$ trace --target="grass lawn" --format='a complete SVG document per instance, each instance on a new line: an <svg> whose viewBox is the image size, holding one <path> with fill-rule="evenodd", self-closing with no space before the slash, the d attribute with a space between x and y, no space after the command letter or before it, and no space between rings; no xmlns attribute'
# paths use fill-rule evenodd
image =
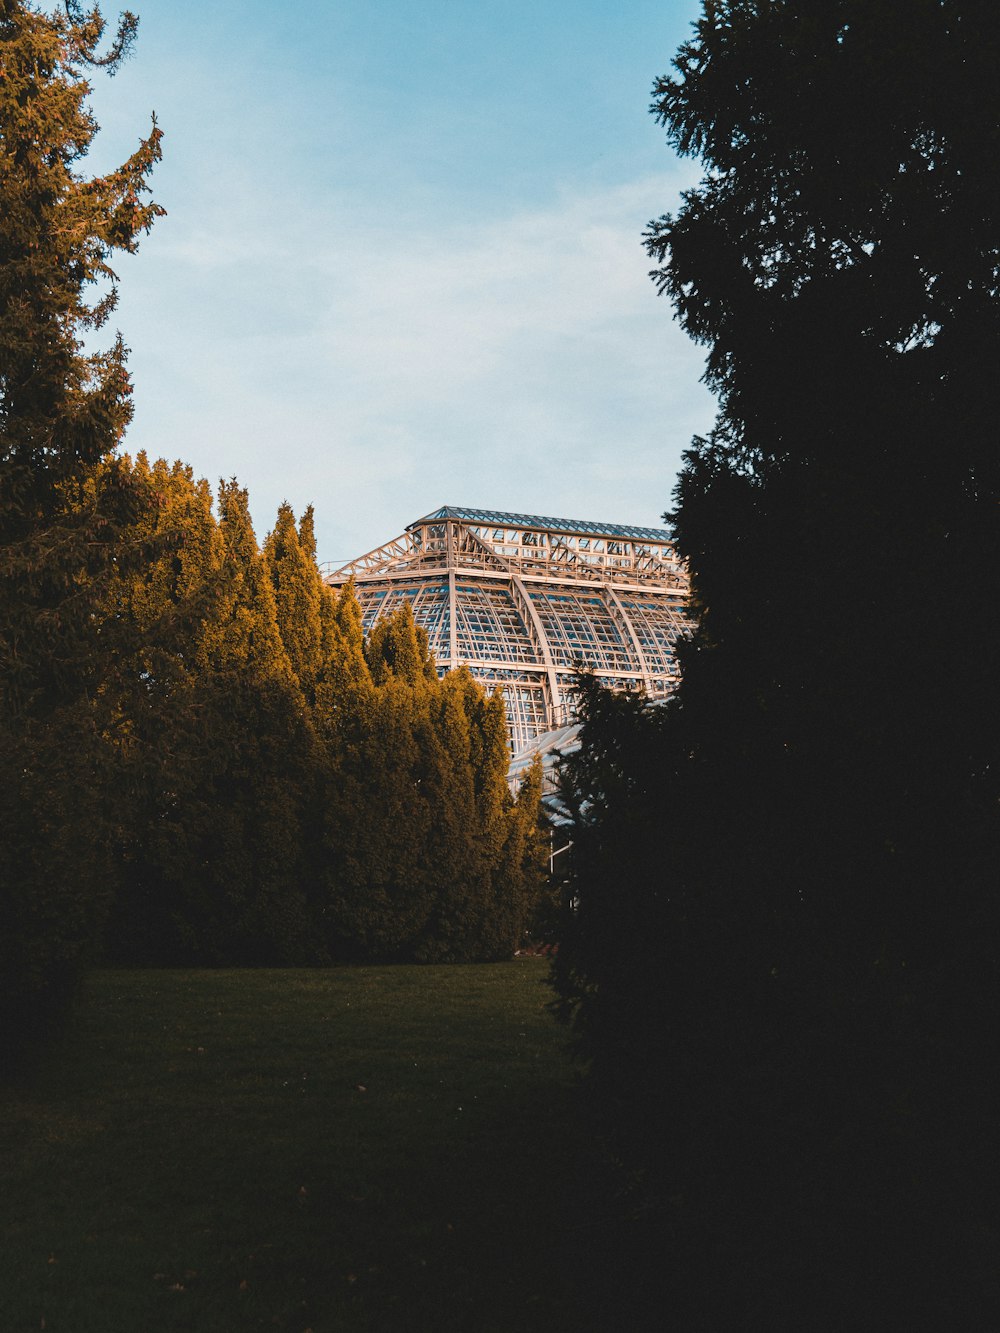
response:
<svg viewBox="0 0 1000 1333"><path fill-rule="evenodd" d="M92 976L72 1034L53 1057L0 1093L0 1330L4 1333L157 1333L161 1330L411 1330L513 1333L592 1326L575 1297L585 1233L584 1135L578 1127L565 1034L548 1012L547 963L525 958L503 965L240 971L103 971Z"/></svg>

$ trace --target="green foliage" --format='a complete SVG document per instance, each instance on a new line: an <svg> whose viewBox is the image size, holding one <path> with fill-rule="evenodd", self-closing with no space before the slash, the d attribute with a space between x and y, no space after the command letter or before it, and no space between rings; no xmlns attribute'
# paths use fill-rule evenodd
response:
<svg viewBox="0 0 1000 1333"><path fill-rule="evenodd" d="M425 961L473 961L509 957L522 941L538 877L524 857L521 830L539 818L539 793L532 788L516 808L506 786L508 751L501 696L488 697L464 668L438 680L424 633L414 625L409 603L378 623L360 654L361 630L357 600L348 586L336 608L342 651L328 685L317 691L317 726L328 747L330 776L323 802L328 873L324 918L332 956L415 959Z"/></svg>
<svg viewBox="0 0 1000 1333"><path fill-rule="evenodd" d="M511 936L516 945L541 943L551 945L557 942L559 927L559 895L549 876L549 828L541 802L543 779L542 759L536 756L517 793L514 815L504 854L504 873L508 881L517 885L518 912L511 922Z"/></svg>
<svg viewBox="0 0 1000 1333"><path fill-rule="evenodd" d="M475 778L471 760L472 728L462 676L454 673L439 687L428 691L427 710L423 722L424 749L428 762L421 786L429 817L428 857L422 876L432 893L433 904L413 953L420 959L437 962L475 959L482 931L486 880L476 805Z"/></svg>
<svg viewBox="0 0 1000 1333"><path fill-rule="evenodd" d="M45 1015L60 1013L113 902L104 938L107 955L119 961L242 963L314 962L336 957L496 958L510 954L521 930L521 883L505 853L517 817L505 788L502 709L466 677L443 683L407 604L365 638L352 589L335 598L319 576L312 509L298 522L285 504L261 552L251 525L246 492L232 479L216 497L185 465L117 454L132 411L124 345L87 354L82 337L105 324L116 304L115 250L131 253L162 209L148 200L147 178L161 151L157 126L119 170L88 180L76 170L98 129L86 106L89 68L116 68L136 32L130 13L102 56L103 21L71 0L52 16L16 0L0 0L0 822L0 1046L27 1042Z"/></svg>
<svg viewBox="0 0 1000 1333"><path fill-rule="evenodd" d="M1000 662L1000 567L997 355L1000 351L1000 186L988 170L1000 133L994 68L1000 51L992 6L923 0L905 8L871 0L753 2L707 3L695 36L657 87L655 109L678 148L702 156L707 174L676 216L653 223L648 247L685 328L708 347L708 381L720 397L716 430L687 454L671 519L691 572L700 619L674 705L653 711L588 692L583 755L571 766L577 902L558 961L558 984L594 1060L595 1080L658 1194L689 1279L674 1291L688 1326L847 1327L863 1315L880 1328L901 1322L982 1323L987 1299L975 1239L995 1225L993 1174L981 1190L954 1186L987 1167L998 1115L984 1054L997 1019L995 868L998 857L996 729L986 726ZM847 1234L871 1254L876 1280L860 1282ZM713 1253L732 1276L713 1288L703 1255Z"/></svg>
<svg viewBox="0 0 1000 1333"><path fill-rule="evenodd" d="M301 544L291 507L285 503L280 506L276 526L265 542L264 555L274 592L276 616L282 640L293 671L303 691L311 695L324 661L323 626L320 608L324 589L315 561L315 539L311 536L312 510L303 521L306 543Z"/></svg>
<svg viewBox="0 0 1000 1333"><path fill-rule="evenodd" d="M164 554L128 582L122 599L141 634L141 660L135 664L140 696L131 701L125 742L130 799L122 830L123 881L107 935L110 956L126 961L261 962L322 961L324 949L314 941L307 904L306 826L319 757L311 724L280 636L273 590L250 523L245 492L232 482L220 488L220 522L214 520L208 486L194 482L189 469L157 463L151 473L159 498L153 536L163 538Z"/></svg>
<svg viewBox="0 0 1000 1333"><path fill-rule="evenodd" d="M340 951L364 957L412 957L440 894L457 891L468 861L461 848L467 829L460 825L463 788L468 786L467 757L445 754L435 717L440 689L424 635L416 626L408 603L378 624L363 646L367 675L359 680L356 655L360 623L353 591L345 591L338 612L346 634L354 635L353 681L348 694L355 717L347 722L349 738L343 761L343 781L327 803L335 868L328 918ZM454 809L440 802L451 797L457 804ZM464 719L451 714L451 722L464 725Z"/></svg>
<svg viewBox="0 0 1000 1333"><path fill-rule="evenodd" d="M465 670L439 680L422 634L405 604L365 642L359 606L350 586L336 598L321 582L308 536L303 547L290 508L282 505L275 530L258 552L243 491L233 482L221 487L217 523L208 488L180 464L149 463L140 455L133 470L157 501L129 538L152 554L143 569L119 576L111 602L133 645L128 674L135 683L113 733L125 774L117 810L120 888L107 934L108 955L122 962L302 963L372 958L460 961L509 957L522 940L534 881L525 856L526 821L537 820L538 792L513 803L506 787L507 747L502 699L488 698Z"/></svg>
<svg viewBox="0 0 1000 1333"><path fill-rule="evenodd" d="M135 26L128 17L107 56L96 54L104 30L98 11L43 14L18 0L0 4L0 623L0 920L0 1049L31 1042L42 1021L61 1012L105 910L109 888L104 846L113 819L106 728L115 717L121 645L115 620L99 622L117 571L142 554L123 543L123 533L148 503L146 492L113 457L132 412L122 339L105 352L85 354L82 336L104 325L115 307L116 279L109 260L115 251L131 253L162 209L145 199L148 175L161 153L156 125L129 160L106 176L87 179L76 168L98 129L86 105L85 67L102 64L114 71Z"/></svg>
<svg viewBox="0 0 1000 1333"><path fill-rule="evenodd" d="M393 615L380 619L366 639L365 654L374 684L381 685L393 677L415 689L435 678L434 663L429 651L426 631L415 625L411 605L405 601Z"/></svg>

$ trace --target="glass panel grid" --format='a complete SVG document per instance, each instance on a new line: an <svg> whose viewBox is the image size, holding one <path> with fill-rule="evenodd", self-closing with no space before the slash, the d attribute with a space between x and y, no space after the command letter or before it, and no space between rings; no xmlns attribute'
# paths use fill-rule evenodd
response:
<svg viewBox="0 0 1000 1333"><path fill-rule="evenodd" d="M675 644L682 629L677 608L673 599L619 595L622 607L632 626L645 658L648 669L653 674L673 674L677 671Z"/></svg>
<svg viewBox="0 0 1000 1333"><path fill-rule="evenodd" d="M553 661L556 665L570 667L581 661L596 670L635 671L640 669L601 596L575 593L571 591L532 589L531 595L548 642Z"/></svg>
<svg viewBox="0 0 1000 1333"><path fill-rule="evenodd" d="M439 580L422 580L418 582L395 584L387 588L367 588L361 585L356 590L362 613L363 630L366 634L379 620L391 615L406 601L411 602L415 621L428 632L429 645L436 655L447 655L450 631L447 582Z"/></svg>
<svg viewBox="0 0 1000 1333"><path fill-rule="evenodd" d="M456 620L459 657L472 662L479 660L530 664L538 659L522 620L506 588L473 585L461 582L456 589Z"/></svg>
<svg viewBox="0 0 1000 1333"><path fill-rule="evenodd" d="M649 698L668 696L678 674L674 645L685 629L685 575L664 530L562 520L496 511L441 509L408 529L409 552L396 553L396 546L384 548L395 561L382 566L385 572L407 566L404 578L374 577L356 583L365 631L409 600L417 623L425 629L439 663L450 664L449 568L455 572L456 656L488 690L499 685L504 695L512 744L517 748L572 717L572 670L580 663L612 688L635 689L646 672ZM530 617L509 578L528 565L534 574L519 585L534 609ZM495 559L484 552L483 545L507 563L504 578L479 574L477 566L500 573ZM548 661L558 674L555 699L550 698ZM614 580L614 595L595 583L594 578Z"/></svg>

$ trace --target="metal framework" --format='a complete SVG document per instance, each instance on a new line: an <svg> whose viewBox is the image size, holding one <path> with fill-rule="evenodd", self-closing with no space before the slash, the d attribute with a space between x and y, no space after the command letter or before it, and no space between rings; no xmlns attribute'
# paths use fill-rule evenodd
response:
<svg viewBox="0 0 1000 1333"><path fill-rule="evenodd" d="M665 698L678 680L674 644L687 631L688 578L665 530L445 506L409 525L402 535L326 575L328 583L337 589L353 578L367 630L408 599L417 622L425 628L440 672L464 663L488 687L500 686L505 697L512 747L516 754L536 736L567 724L573 717L572 675L581 665L615 688L643 688L650 699Z"/></svg>

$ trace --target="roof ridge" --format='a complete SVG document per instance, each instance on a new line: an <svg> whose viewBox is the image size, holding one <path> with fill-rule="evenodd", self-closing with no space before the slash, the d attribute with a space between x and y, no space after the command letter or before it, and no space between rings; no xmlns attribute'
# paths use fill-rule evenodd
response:
<svg viewBox="0 0 1000 1333"><path fill-rule="evenodd" d="M467 522L494 523L591 535L618 537L632 537L649 540L670 541L668 529L625 524L607 523L542 515L454 506L443 506L407 525L408 530L424 523L452 519Z"/></svg>

